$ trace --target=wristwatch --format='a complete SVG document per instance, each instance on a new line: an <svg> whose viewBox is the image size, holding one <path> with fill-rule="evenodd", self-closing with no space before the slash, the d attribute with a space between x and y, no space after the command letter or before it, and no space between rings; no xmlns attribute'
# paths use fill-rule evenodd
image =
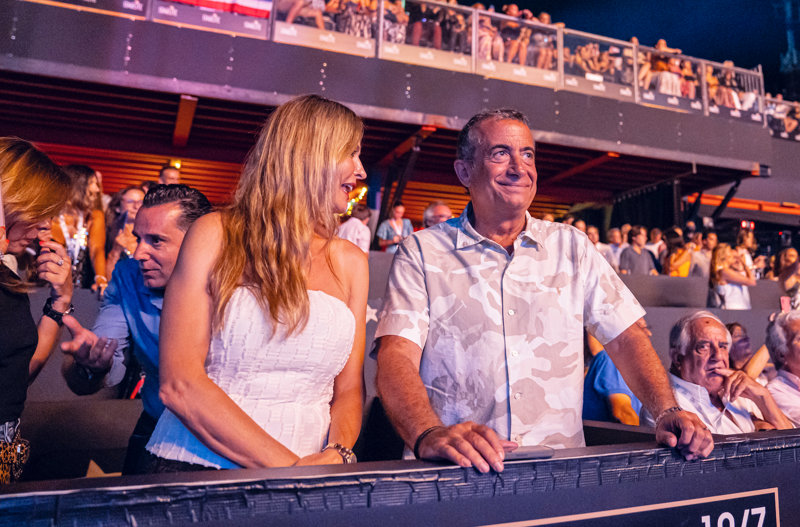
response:
<svg viewBox="0 0 800 527"><path fill-rule="evenodd" d="M70 303L69 309L65 312L60 312L53 309L52 306L54 300L51 296L46 302L43 308L43 314L48 317L54 320L59 326L63 326L63 322L62 320L63 316L68 315L74 312L74 306Z"/></svg>
<svg viewBox="0 0 800 527"><path fill-rule="evenodd" d="M343 459L343 463L346 464L356 463L357 461L356 455L354 454L352 450L338 443L335 443L326 445L323 449L323 452L329 449L335 449Z"/></svg>

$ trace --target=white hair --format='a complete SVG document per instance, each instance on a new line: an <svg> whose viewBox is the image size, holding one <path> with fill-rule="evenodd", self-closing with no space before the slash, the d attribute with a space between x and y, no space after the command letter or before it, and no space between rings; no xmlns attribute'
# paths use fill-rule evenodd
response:
<svg viewBox="0 0 800 527"><path fill-rule="evenodd" d="M430 203L425 210L423 214L423 227L427 228L432 226L433 215L433 211L436 207L440 206L444 206L449 209L448 205L445 201L441 200L437 200Z"/></svg>
<svg viewBox="0 0 800 527"><path fill-rule="evenodd" d="M769 351L771 359L777 369L781 369L784 365L786 355L788 351L789 345L786 329L786 325L790 322L800 319L800 311L794 310L778 314L775 318L768 326L767 331L766 345Z"/></svg>
<svg viewBox="0 0 800 527"><path fill-rule="evenodd" d="M715 315L709 311L701 310L681 318L673 327L670 332L669 341L669 355L673 366L677 366L676 361L677 356L687 355L686 354L692 342L691 326L693 322L705 318L709 318L718 322L725 330L729 347L732 343L732 337L722 321Z"/></svg>

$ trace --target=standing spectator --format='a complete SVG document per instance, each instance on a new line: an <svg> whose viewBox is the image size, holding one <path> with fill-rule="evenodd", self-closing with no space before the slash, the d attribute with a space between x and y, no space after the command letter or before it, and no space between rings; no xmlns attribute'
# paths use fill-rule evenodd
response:
<svg viewBox="0 0 800 527"><path fill-rule="evenodd" d="M574 227L580 231L584 233L586 233L586 224L583 220L577 219L573 224Z"/></svg>
<svg viewBox="0 0 800 527"><path fill-rule="evenodd" d="M768 327L766 345L773 363L778 370L777 375L767 384L767 388L772 395L778 406L795 427L800 427L800 313L793 311L779 314Z"/></svg>
<svg viewBox="0 0 800 527"><path fill-rule="evenodd" d="M370 212L368 206L361 204L356 204L353 208L350 218L340 225L338 231L339 238L352 242L363 251L368 254L371 238L370 228L367 225L370 218Z"/></svg>
<svg viewBox="0 0 800 527"><path fill-rule="evenodd" d="M689 276L702 277L708 279L710 275L710 267L711 257L714 249L718 243L718 236L713 230L707 229L702 234L702 244L700 250L693 251L691 257L691 263Z"/></svg>
<svg viewBox="0 0 800 527"><path fill-rule="evenodd" d="M763 270L766 266L766 256L760 256L754 259L753 256L755 255L758 245L753 231L749 229L740 229L737 236L737 245L735 250L737 254L743 257L746 265L750 269L758 269Z"/></svg>
<svg viewBox="0 0 800 527"><path fill-rule="evenodd" d="M85 165L68 165L62 169L72 180L72 187L68 204L52 225L52 240L66 247L73 266L73 279L76 286L88 289L99 290L101 295L107 286L105 254L106 230L100 195L101 191L95 170Z"/></svg>
<svg viewBox="0 0 800 527"><path fill-rule="evenodd" d="M42 152L26 141L14 138L0 138L0 186L5 215L6 227L0 238L0 254L22 255L34 240L39 236L42 251L36 261L35 275L50 284L50 295L44 306L44 313L37 326L32 316L28 287L0 260L0 453L0 485L9 483L17 479L28 456L28 444L20 435L20 419L26 401L28 386L34 380L49 357L54 344L58 341L63 316L73 311L71 303L73 289L70 260L64 247L53 241L42 241L41 236L51 228L51 219L62 210L70 196L71 182L69 177Z"/></svg>
<svg viewBox="0 0 800 527"><path fill-rule="evenodd" d="M452 212L448 205L442 200L438 200L429 204L423 214L423 228L428 228L448 220L452 218L453 216Z"/></svg>
<svg viewBox="0 0 800 527"><path fill-rule="evenodd" d="M719 243L712 253L710 272L710 283L711 293L709 297L709 307L716 307L724 309L741 310L751 310L751 305L748 287L756 286L756 281L751 270L746 264L743 256L734 251L728 244Z"/></svg>
<svg viewBox="0 0 800 527"><path fill-rule="evenodd" d="M693 243L685 244L683 237L673 230L669 230L666 234L666 242L667 248L664 260L663 271L665 275L676 277L687 277L689 273L691 262L691 257L694 247Z"/></svg>
<svg viewBox="0 0 800 527"><path fill-rule="evenodd" d="M793 248L786 248L778 254L778 263L776 271L777 278L784 290L791 300L791 306L793 310L800 309L800 261L797 250Z"/></svg>
<svg viewBox="0 0 800 527"><path fill-rule="evenodd" d="M623 242L629 245L630 243L629 237L629 233L631 229L631 225L627 223L622 225L620 229L622 237Z"/></svg>
<svg viewBox="0 0 800 527"><path fill-rule="evenodd" d="M654 261L648 250L643 249L647 239L647 229L638 225L631 228L629 234L630 246L623 251L620 257L619 267L621 274L644 275L658 275Z"/></svg>
<svg viewBox="0 0 800 527"><path fill-rule="evenodd" d="M586 230L587 236L592 243L601 255L608 261L613 257L609 254L611 250L609 246L599 241L599 231L597 227L593 226L588 226Z"/></svg>
<svg viewBox="0 0 800 527"><path fill-rule="evenodd" d="M554 222L555 220L555 218L553 214L551 213L546 213L542 216L542 220L545 221Z"/></svg>
<svg viewBox="0 0 800 527"><path fill-rule="evenodd" d="M649 242L645 245L645 249L651 252L656 259L659 255L666 247L666 243L662 240L662 232L659 228L654 228L650 230L649 237Z"/></svg>
<svg viewBox="0 0 800 527"><path fill-rule="evenodd" d="M400 202L396 202L392 209L392 216L388 219L381 223L377 230L377 235L381 249L385 249L385 251L392 254L396 252L399 245L406 237L413 233L413 227L409 219L402 218L406 207Z"/></svg>
<svg viewBox="0 0 800 527"><path fill-rule="evenodd" d="M158 179L158 184L168 185L180 183L180 170L172 165L166 165L161 168Z"/></svg>
<svg viewBox="0 0 800 527"><path fill-rule="evenodd" d="M107 222L106 247L107 252L106 267L107 274L111 276L118 261L130 258L137 246L137 241L133 231L136 215L143 202L145 194L139 187L129 187L117 192L109 206L109 214L112 219Z"/></svg>

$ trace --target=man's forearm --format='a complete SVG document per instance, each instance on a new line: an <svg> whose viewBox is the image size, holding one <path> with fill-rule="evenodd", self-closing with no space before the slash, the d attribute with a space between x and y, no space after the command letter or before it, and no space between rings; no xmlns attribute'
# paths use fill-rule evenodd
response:
<svg viewBox="0 0 800 527"><path fill-rule="evenodd" d="M419 371L408 358L390 350L382 350L378 355L378 373L376 379L377 391L388 417L407 445L413 446L420 434L427 429L433 426L442 425L441 421L431 407L425 387L419 375Z"/></svg>
<svg viewBox="0 0 800 527"><path fill-rule="evenodd" d="M669 380L661 362L649 339L639 327L633 325L615 339L606 345L606 350L612 360L619 370L629 387L655 419L663 410L677 405Z"/></svg>

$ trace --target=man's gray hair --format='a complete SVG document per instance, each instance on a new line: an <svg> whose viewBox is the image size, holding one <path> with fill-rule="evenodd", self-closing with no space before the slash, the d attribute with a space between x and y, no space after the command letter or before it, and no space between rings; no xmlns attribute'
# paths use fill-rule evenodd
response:
<svg viewBox="0 0 800 527"><path fill-rule="evenodd" d="M781 369L784 365L786 355L789 349L789 336L785 327L791 322L800 319L800 311L793 310L777 315L773 321L769 323L767 330L766 344L772 360L777 369Z"/></svg>
<svg viewBox="0 0 800 527"><path fill-rule="evenodd" d="M476 128L483 122L491 120L512 120L520 122L529 128L529 123L526 117L520 112L516 110L508 108L500 108L502 109L489 110L481 112L472 117L460 132L457 143L457 159L473 164L481 140L480 135L476 132Z"/></svg>
<svg viewBox="0 0 800 527"><path fill-rule="evenodd" d="M715 315L709 311L701 310L681 318L673 327L670 332L669 339L669 354L672 365L676 366L676 360L677 356L686 354L692 342L691 328L692 322L705 318L710 318L718 322L726 331L728 345L730 346L732 342L732 337L722 321Z"/></svg>
<svg viewBox="0 0 800 527"><path fill-rule="evenodd" d="M432 221L434 215L433 212L434 208L440 206L444 206L450 208L446 202L442 200L435 200L428 205L423 214L423 227L427 228L431 226L430 222Z"/></svg>

